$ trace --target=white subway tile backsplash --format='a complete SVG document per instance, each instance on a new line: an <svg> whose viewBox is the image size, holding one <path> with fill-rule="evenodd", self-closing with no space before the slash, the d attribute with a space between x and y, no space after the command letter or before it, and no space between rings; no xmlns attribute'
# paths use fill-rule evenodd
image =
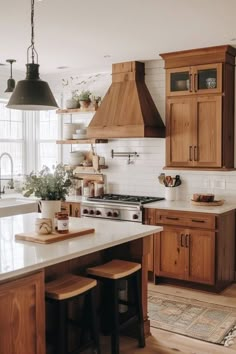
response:
<svg viewBox="0 0 236 354"><path fill-rule="evenodd" d="M133 138L129 139L113 139L109 140L108 144L99 144L95 146L95 150L99 155L104 156L108 169L102 171L106 175L107 183L107 192L134 194L138 195L159 196L163 197L165 193L165 187L158 182L158 175L162 173L173 176L179 174L182 180L182 185L177 188L177 199L182 200L190 200L193 193L214 193L217 199L225 199L229 201L236 201L236 171L220 172L211 171L173 170L163 170L165 163L165 139L155 138ZM160 114L165 123L165 72L163 60L152 60L145 63L145 81ZM99 87L100 91L100 95L104 96L111 82L111 77L110 73L102 73L95 87ZM111 158L111 152L112 148L115 152L132 152L136 151L140 156L136 158L134 164L127 165L128 158L124 157L119 157ZM84 114L86 115L72 116L74 120L88 125L92 118L92 114ZM58 78L54 77L50 84L58 92L62 92L61 85ZM216 181L225 180L225 189L221 189L215 188ZM89 145L84 146L78 145L74 148L83 150L91 148ZM66 150L68 156L70 149L69 145L62 150ZM204 182L209 180L209 183Z"/></svg>

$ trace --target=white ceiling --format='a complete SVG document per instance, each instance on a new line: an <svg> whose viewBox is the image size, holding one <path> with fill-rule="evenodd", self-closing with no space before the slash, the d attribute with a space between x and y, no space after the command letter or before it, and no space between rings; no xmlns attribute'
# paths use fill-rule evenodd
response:
<svg viewBox="0 0 236 354"><path fill-rule="evenodd" d="M76 0L35 0L35 45L39 55L40 73L60 72L56 68L60 66L67 66L71 69L78 69L82 72L101 71L111 67L111 63L133 60L141 60L159 59L159 53L195 48L226 44L236 45L236 0L92 0L88 1ZM0 0L1 7L0 14L0 62L4 64L6 59L13 58L17 60L16 69L25 70L27 48L30 44L30 12L31 0ZM105 58L106 54L112 57Z"/></svg>

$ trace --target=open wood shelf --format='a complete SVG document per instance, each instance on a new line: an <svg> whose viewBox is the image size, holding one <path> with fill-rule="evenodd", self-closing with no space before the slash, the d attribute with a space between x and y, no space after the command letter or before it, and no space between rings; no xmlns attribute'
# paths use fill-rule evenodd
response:
<svg viewBox="0 0 236 354"><path fill-rule="evenodd" d="M78 166L74 165L65 165L66 170L70 170L73 169L74 171L74 173L79 173L83 172L90 173L96 173L101 170L106 169L108 169L108 166L106 165L100 166L98 167L100 168L96 169L92 166L84 166L76 165Z"/></svg>
<svg viewBox="0 0 236 354"><path fill-rule="evenodd" d="M96 172L104 169L108 169L108 166L104 166L106 165L103 166L99 166L98 170L96 169L92 166L73 166L74 168L74 173L86 172L90 173L92 172Z"/></svg>
<svg viewBox="0 0 236 354"><path fill-rule="evenodd" d="M104 143L108 143L108 139L101 139L93 138L89 139L85 138L87 139L76 139L62 140L58 140L57 139L56 144L95 144Z"/></svg>
<svg viewBox="0 0 236 354"><path fill-rule="evenodd" d="M56 113L59 114L68 114L79 113L94 112L98 109L94 107L89 107L87 108L83 108L67 109L60 109L56 110Z"/></svg>

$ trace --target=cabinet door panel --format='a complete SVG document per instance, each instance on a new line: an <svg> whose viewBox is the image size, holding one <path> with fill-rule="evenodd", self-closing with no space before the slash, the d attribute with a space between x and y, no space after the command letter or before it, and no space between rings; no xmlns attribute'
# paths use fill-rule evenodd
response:
<svg viewBox="0 0 236 354"><path fill-rule="evenodd" d="M80 204L78 203L72 203L71 206L71 210L72 208L71 212L71 216L74 217L80 217Z"/></svg>
<svg viewBox="0 0 236 354"><path fill-rule="evenodd" d="M194 87L194 91L198 93L198 94L203 93L214 93L218 93L222 92L222 63L217 63L219 64L212 64L193 66Z"/></svg>
<svg viewBox="0 0 236 354"><path fill-rule="evenodd" d="M184 67L177 69L178 68L172 69L168 69L166 72L166 95L168 96L172 96L185 95L191 93L191 91L192 85L190 80L191 80L192 75L190 75L190 67Z"/></svg>
<svg viewBox="0 0 236 354"><path fill-rule="evenodd" d="M166 124L167 133L166 142L167 166L192 166L193 162L193 144L194 122L195 114L193 102L193 99L189 97L190 98L181 98L169 99L167 102L167 126Z"/></svg>
<svg viewBox="0 0 236 354"><path fill-rule="evenodd" d="M222 149L221 140L221 132L222 128L221 117L221 96L205 96L197 98L196 107L197 111L196 118L196 139L194 145L194 165L197 166L216 167L220 167L222 159L221 153Z"/></svg>
<svg viewBox="0 0 236 354"><path fill-rule="evenodd" d="M214 276L215 266L215 233L211 231L195 230L189 230L186 234L188 238L186 244L188 250L187 255L188 260L187 262L189 266L188 273L188 280L200 283L214 284L215 282Z"/></svg>
<svg viewBox="0 0 236 354"><path fill-rule="evenodd" d="M40 273L29 276L0 285L0 324L0 353L9 354L45 354L45 320L44 316L45 311L44 306L44 280L43 273Z"/></svg>
<svg viewBox="0 0 236 354"><path fill-rule="evenodd" d="M156 250L157 252L155 256L155 275L164 276L179 279L184 279L186 270L185 265L185 249L183 243L181 245L181 236L183 241L184 230L180 230L175 228L165 227L164 231L156 235Z"/></svg>

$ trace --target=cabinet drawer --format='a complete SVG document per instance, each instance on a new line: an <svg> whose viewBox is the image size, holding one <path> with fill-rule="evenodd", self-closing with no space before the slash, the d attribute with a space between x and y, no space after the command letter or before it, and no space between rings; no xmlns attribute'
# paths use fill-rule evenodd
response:
<svg viewBox="0 0 236 354"><path fill-rule="evenodd" d="M163 210L156 210L156 224L160 224L183 226L200 228L211 229L215 229L216 223L216 219L214 215L203 213L197 213L183 212Z"/></svg>

